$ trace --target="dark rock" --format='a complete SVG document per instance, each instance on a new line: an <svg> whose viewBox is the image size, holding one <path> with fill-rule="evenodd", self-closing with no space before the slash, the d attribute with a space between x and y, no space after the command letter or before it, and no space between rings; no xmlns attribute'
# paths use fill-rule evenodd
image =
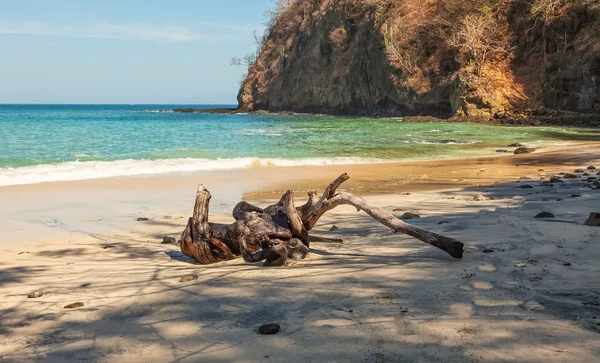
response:
<svg viewBox="0 0 600 363"><path fill-rule="evenodd" d="M498 149L497 148L496 153L510 153L510 151L505 149Z"/></svg>
<svg viewBox="0 0 600 363"><path fill-rule="evenodd" d="M47 294L47 293L39 291L35 291L30 293L27 295L27 298L39 298Z"/></svg>
<svg viewBox="0 0 600 363"><path fill-rule="evenodd" d="M600 225L600 213L594 212L592 213L591 213L589 217L584 223L584 225L589 226L594 226L599 227Z"/></svg>
<svg viewBox="0 0 600 363"><path fill-rule="evenodd" d="M171 220L172 218L172 216L168 215L166 215L161 218L164 220Z"/></svg>
<svg viewBox="0 0 600 363"><path fill-rule="evenodd" d="M347 312L352 313L353 313L353 310L351 309Z"/></svg>
<svg viewBox="0 0 600 363"><path fill-rule="evenodd" d="M437 223L439 225L448 224L451 222L445 221L441 221Z"/></svg>
<svg viewBox="0 0 600 363"><path fill-rule="evenodd" d="M507 145L509 147L522 147L523 145L519 143L515 143Z"/></svg>
<svg viewBox="0 0 600 363"><path fill-rule="evenodd" d="M528 184L525 184L520 186L517 188L524 189L531 189L534 187Z"/></svg>
<svg viewBox="0 0 600 363"><path fill-rule="evenodd" d="M333 225L329 230L330 231L335 231L339 230L339 227L337 225Z"/></svg>
<svg viewBox="0 0 600 363"><path fill-rule="evenodd" d="M484 248L483 253L492 253L496 251L492 249L491 249L485 249Z"/></svg>
<svg viewBox="0 0 600 363"><path fill-rule="evenodd" d="M522 177L520 177L519 180L529 180L532 178L524 176Z"/></svg>
<svg viewBox="0 0 600 363"><path fill-rule="evenodd" d="M548 181L545 181L541 183L541 186L553 187L554 185L553 183Z"/></svg>
<svg viewBox="0 0 600 363"><path fill-rule="evenodd" d="M587 170L596 170L596 167L592 165L591 165L587 167Z"/></svg>
<svg viewBox="0 0 600 363"><path fill-rule="evenodd" d="M399 217L400 219L405 220L421 218L421 217L419 214L411 212L406 212Z"/></svg>
<svg viewBox="0 0 600 363"><path fill-rule="evenodd" d="M569 262L564 262L563 265L566 266L571 266L571 263Z"/></svg>
<svg viewBox="0 0 600 363"><path fill-rule="evenodd" d="M176 244L177 242L177 240L173 237L169 237L165 236L164 238L163 236L163 240L161 244Z"/></svg>
<svg viewBox="0 0 600 363"><path fill-rule="evenodd" d="M569 197L573 198L576 198L581 197L581 194L575 193L577 194L573 194Z"/></svg>
<svg viewBox="0 0 600 363"><path fill-rule="evenodd" d="M543 172L545 170L543 169L538 169L539 172Z"/></svg>
<svg viewBox="0 0 600 363"><path fill-rule="evenodd" d="M553 218L555 217L554 214L553 214L549 212L545 212L545 211L536 215L534 218Z"/></svg>
<svg viewBox="0 0 600 363"><path fill-rule="evenodd" d="M69 304L63 307L66 309L72 309L82 307L84 306L84 303L80 302L74 302L76 303Z"/></svg>
<svg viewBox="0 0 600 363"><path fill-rule="evenodd" d="M549 181L551 183L564 183L559 177L553 176L552 176Z"/></svg>
<svg viewBox="0 0 600 363"><path fill-rule="evenodd" d="M569 173L567 173L564 175L564 179L574 179L579 178L579 176Z"/></svg>
<svg viewBox="0 0 600 363"><path fill-rule="evenodd" d="M515 155L522 154L526 154L535 152L537 150L534 148L518 147L514 152Z"/></svg>
<svg viewBox="0 0 600 363"><path fill-rule="evenodd" d="M259 328L259 333L264 335L268 335L277 334L280 330L280 325L274 323L272 324L268 324L264 325Z"/></svg>
<svg viewBox="0 0 600 363"><path fill-rule="evenodd" d="M561 201L565 200L560 198L555 201Z"/></svg>
<svg viewBox="0 0 600 363"><path fill-rule="evenodd" d="M586 171L582 169L577 169L573 171L575 172L573 173L583 173Z"/></svg>
<svg viewBox="0 0 600 363"><path fill-rule="evenodd" d="M137 218L137 220L138 222L143 221L148 221L149 219L150 218L141 217L139 218Z"/></svg>
<svg viewBox="0 0 600 363"><path fill-rule="evenodd" d="M107 245L102 248L104 249L108 249L117 248L117 246L115 245Z"/></svg>
<svg viewBox="0 0 600 363"><path fill-rule="evenodd" d="M197 280L199 277L196 275L191 274L193 275L188 275L183 277L178 281L181 282L187 282L195 280Z"/></svg>

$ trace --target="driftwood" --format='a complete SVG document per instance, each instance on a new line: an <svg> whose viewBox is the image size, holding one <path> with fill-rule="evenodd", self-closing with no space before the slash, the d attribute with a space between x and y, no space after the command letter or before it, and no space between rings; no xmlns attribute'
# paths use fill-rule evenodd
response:
<svg viewBox="0 0 600 363"><path fill-rule="evenodd" d="M288 259L303 259L308 255L311 242L341 243L341 240L308 235L324 213L344 204L353 206L359 211L363 211L393 231L406 234L438 248L459 259L463 256L463 243L451 238L437 234L404 222L383 209L370 205L363 199L346 192L337 191L338 187L350 177L346 174L342 174L328 186L320 197L314 191L308 192L309 200L299 208L294 205L294 191L287 191L277 203L263 209L245 202L238 203L233 210L234 224L217 224L208 221L209 206L211 194L203 185L199 185L197 192L193 215L181 235L181 251L186 255L195 259L202 264L210 264L232 259L241 255L246 262L256 262L263 261L264 266L280 266L285 264Z"/></svg>

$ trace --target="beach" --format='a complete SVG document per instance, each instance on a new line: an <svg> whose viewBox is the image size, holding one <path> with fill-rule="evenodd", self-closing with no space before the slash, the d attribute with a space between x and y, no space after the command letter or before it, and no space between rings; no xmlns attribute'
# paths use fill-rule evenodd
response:
<svg viewBox="0 0 600 363"><path fill-rule="evenodd" d="M370 164L274 167L262 166L232 170L208 171L6 186L0 188L0 256L0 359L8 361L96 361L105 362L142 361L363 361L456 362L475 361L554 362L592 362L600 355L597 343L600 330L599 228L582 225L591 212L599 212L600 191L586 187L598 171L585 169L592 164L600 167L600 144L588 142L538 150L532 154ZM274 269L235 260L202 267L181 254L177 244L161 244L164 236L177 238L191 214L196 186L202 182L212 193L210 221L231 222L230 210L241 199L264 206L278 199L287 188L296 191L298 205L310 189L321 190L343 171L352 177L342 188L398 216L409 210L422 216L408 222L465 242L465 258L456 261L441 251L405 235L395 234L363 213L343 206L325 214L311 234L344 239L344 244L313 243L308 257ZM558 173L571 173L582 168L588 174L547 187L540 184ZM259 325L278 322L282 331L270 337L256 333ZM542 211L554 213L555 218L533 218ZM44 293L40 298L27 298L32 291ZM78 302L84 305L70 310L63 307ZM198 278L182 282L181 278L192 275Z"/></svg>

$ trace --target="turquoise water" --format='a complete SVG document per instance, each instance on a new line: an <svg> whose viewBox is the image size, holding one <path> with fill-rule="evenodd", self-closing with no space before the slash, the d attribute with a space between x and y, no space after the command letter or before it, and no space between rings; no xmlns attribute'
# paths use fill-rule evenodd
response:
<svg viewBox="0 0 600 363"><path fill-rule="evenodd" d="M189 105L0 105L0 185L20 184L56 180L72 180L124 175L150 174L183 171L227 169L263 165L305 165L359 163L472 155L490 152L514 142L534 145L538 143L563 143L570 140L600 140L598 130L584 129L506 127L461 123L410 123L397 119L387 119L308 116L179 114L160 111Z"/></svg>

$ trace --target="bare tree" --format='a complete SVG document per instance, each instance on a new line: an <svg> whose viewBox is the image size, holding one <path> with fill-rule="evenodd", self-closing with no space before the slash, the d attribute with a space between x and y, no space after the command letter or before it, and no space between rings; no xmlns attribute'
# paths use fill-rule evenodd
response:
<svg viewBox="0 0 600 363"><path fill-rule="evenodd" d="M481 75L484 64L493 57L505 56L511 50L510 43L507 38L505 27L495 19L493 12L487 12L467 15L457 28L452 36L447 40L448 44L462 51L469 57L473 64L474 70L477 75Z"/></svg>

